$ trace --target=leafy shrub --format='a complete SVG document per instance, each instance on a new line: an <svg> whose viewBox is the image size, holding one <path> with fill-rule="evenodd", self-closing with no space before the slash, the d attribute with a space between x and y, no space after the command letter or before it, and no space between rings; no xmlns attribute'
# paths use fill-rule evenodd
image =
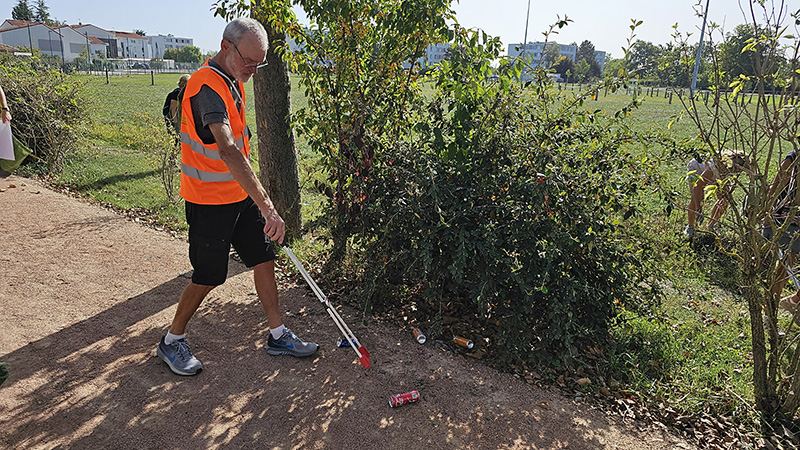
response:
<svg viewBox="0 0 800 450"><path fill-rule="evenodd" d="M563 96L551 85L543 68L536 73L537 81L523 90L519 84L522 63L503 61L496 82L489 62L499 57L501 42L478 33L456 30L450 58L434 73L435 95L429 99L411 85L401 113L387 114L386 105L338 104L334 96L325 97L331 104L309 99L317 121L308 123L312 146L324 145L331 183L319 187L331 197L332 232L336 243L352 243L365 301L373 308L399 309L413 317L415 307L435 311L438 317L481 318L481 330L471 330L485 338L499 360L509 361L569 353L580 340L604 337L620 306L637 310L658 296L643 257L647 250L633 244L629 220L637 213L639 193L650 187L642 181L653 175L649 164L628 154L626 144L637 138L624 126L624 119L637 105L636 101L610 117L585 107L582 96ZM338 147L317 143L338 125ZM336 92L351 92L359 87L340 83L348 77L336 74ZM355 125L341 128L342 121ZM320 88L319 96L331 93Z"/></svg>
<svg viewBox="0 0 800 450"><path fill-rule="evenodd" d="M419 109L422 98L417 70L403 68L424 55L427 45L447 39L451 33L444 21L453 15L449 8L451 0L427 0L416 2L405 2L362 0L351 1L327 0L320 2L301 2L310 18L317 23L318 29L306 32L296 27L294 38L306 48L293 56L292 63L301 73L300 87L304 89L310 106L296 112L298 132L305 134L311 148L323 156L330 183L322 188L331 195L333 208L345 214L332 216L330 224L335 242L332 259L335 263L343 258L348 237L352 235L349 207L357 208L364 198L364 177L368 174L377 149L383 145L382 140L397 141L410 129L413 112Z"/></svg>
<svg viewBox="0 0 800 450"><path fill-rule="evenodd" d="M552 89L543 71L527 92L508 74L521 69L509 63L496 84L486 84L489 62L499 49L497 41L479 42L474 33L440 69L437 78L438 93L427 109L432 113L417 124L415 140L386 147L375 165L361 218L370 256L364 261L386 261L386 265L370 265L370 285L389 280L418 286L428 301L438 302L446 315L466 316L465 312L477 313L492 330L488 333L499 355L509 360L571 350L578 339L603 337L621 305L635 310L656 297L639 248L631 243L626 220L637 213L636 195L642 190L642 164L624 150L622 144L632 139L618 118L583 109L580 97L559 97ZM468 310L454 311L447 302Z"/></svg>
<svg viewBox="0 0 800 450"><path fill-rule="evenodd" d="M56 172L60 170L68 154L75 149L85 128L88 118L86 102L80 97L82 83L66 80L60 73L49 69L35 57L28 60L24 60L9 56L0 56L0 84L3 88L12 111L12 128L14 135L33 151L33 156L44 163L44 170L48 172Z"/></svg>

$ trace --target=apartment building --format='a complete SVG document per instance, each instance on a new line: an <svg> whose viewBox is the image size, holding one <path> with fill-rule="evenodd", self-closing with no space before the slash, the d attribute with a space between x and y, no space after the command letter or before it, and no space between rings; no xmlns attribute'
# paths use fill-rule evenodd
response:
<svg viewBox="0 0 800 450"><path fill-rule="evenodd" d="M84 24L55 27L50 27L43 23L8 19L0 25L0 44L16 47L24 47L38 49L44 54L61 56L64 61L72 61L88 47L92 55L101 54L108 58L119 58L143 60L154 58L162 58L165 50L193 45L193 39L189 38L177 37L171 34L144 37L135 33L107 30L92 24Z"/></svg>
<svg viewBox="0 0 800 450"><path fill-rule="evenodd" d="M193 39L189 38L177 37L171 34L166 35L161 34L154 36L146 36L151 49L153 57L156 58L162 59L165 51L171 49L180 49L180 48L193 45Z"/></svg>
<svg viewBox="0 0 800 450"><path fill-rule="evenodd" d="M105 54L106 50L106 44L97 38L80 33L70 27L50 27L43 23L15 20L5 20L0 26L0 43L19 48L28 48L39 49L43 54L60 56L65 61L72 61L87 50L94 55L98 53Z"/></svg>
<svg viewBox="0 0 800 450"><path fill-rule="evenodd" d="M523 57L530 58L534 67L540 65L545 53L545 46L557 45L559 49L560 56L569 58L575 61L578 47L574 45L559 44L555 42L546 42L530 42L526 44L517 43L509 44L507 53L510 58ZM594 56L600 67L602 72L604 68L606 57L606 52L602 51L595 51Z"/></svg>

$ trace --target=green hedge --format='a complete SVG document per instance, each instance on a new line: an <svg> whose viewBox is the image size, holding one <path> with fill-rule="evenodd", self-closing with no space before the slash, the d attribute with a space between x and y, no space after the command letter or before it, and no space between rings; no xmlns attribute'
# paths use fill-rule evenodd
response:
<svg viewBox="0 0 800 450"><path fill-rule="evenodd" d="M34 157L40 164L41 170L51 173L60 171L68 154L76 148L89 120L86 100L81 97L82 83L71 81L62 74L49 68L38 57L22 58L11 56L0 56L0 84L3 88L12 112L12 133L31 150Z"/></svg>
<svg viewBox="0 0 800 450"><path fill-rule="evenodd" d="M377 107L364 108L346 119L356 123L352 137L340 135L338 151L326 151L332 179L320 189L331 197L331 226L335 244L349 243L366 307L394 311L417 320L432 320L432 335L446 335L464 327L484 340L497 361L517 361L573 355L581 341L602 339L622 308L638 310L658 299L657 279L648 268L647 253L633 236L642 194L649 194L656 175L647 159L631 156L628 143L640 140L624 123L639 103L635 100L610 115L593 110L583 103L592 93L561 93L549 82L545 69L531 70L518 61L502 61L498 70L490 66L502 47L497 39L457 29L451 53L432 76L436 92L428 98L419 91L416 98L407 102L402 114L385 114L376 120ZM534 79L524 86L519 79L525 69ZM404 126L409 128L406 133L383 132ZM338 123L335 116L324 123Z"/></svg>

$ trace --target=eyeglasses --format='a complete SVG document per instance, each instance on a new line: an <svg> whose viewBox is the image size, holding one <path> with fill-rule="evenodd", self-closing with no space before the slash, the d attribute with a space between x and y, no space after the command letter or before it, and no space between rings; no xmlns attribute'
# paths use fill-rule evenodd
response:
<svg viewBox="0 0 800 450"><path fill-rule="evenodd" d="M261 63L254 64L252 63L247 63L247 62L239 50L235 43L231 42L231 43L236 51L237 52L244 63L244 67L250 69L260 69L268 65L267 61L266 60Z"/></svg>

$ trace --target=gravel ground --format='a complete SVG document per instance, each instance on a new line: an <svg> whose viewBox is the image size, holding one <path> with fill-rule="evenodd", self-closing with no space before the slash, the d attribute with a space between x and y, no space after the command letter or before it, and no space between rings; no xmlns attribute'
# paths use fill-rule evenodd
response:
<svg viewBox="0 0 800 450"><path fill-rule="evenodd" d="M352 350L334 347L339 334L326 312L306 287L280 281L280 293L287 324L300 336L320 343L320 350L311 358L271 357L264 350L268 329L253 289L251 273L233 260L227 283L213 291L189 325L189 343L206 369L195 377L176 377L155 355L156 344L172 318L180 292L188 284L191 271L184 241L145 227L98 206L50 191L39 182L11 175L0 179L0 227L6 242L0 257L0 360L7 363L11 376L0 388L0 449L193 449L210 448L333 449L346 448L373 449L690 449L696 447L661 429L626 421L487 368L440 341L417 345L409 331L374 321L364 327L354 310L338 308L371 353L372 368L363 369ZM420 402L390 409L388 396L413 389L420 391Z"/></svg>

